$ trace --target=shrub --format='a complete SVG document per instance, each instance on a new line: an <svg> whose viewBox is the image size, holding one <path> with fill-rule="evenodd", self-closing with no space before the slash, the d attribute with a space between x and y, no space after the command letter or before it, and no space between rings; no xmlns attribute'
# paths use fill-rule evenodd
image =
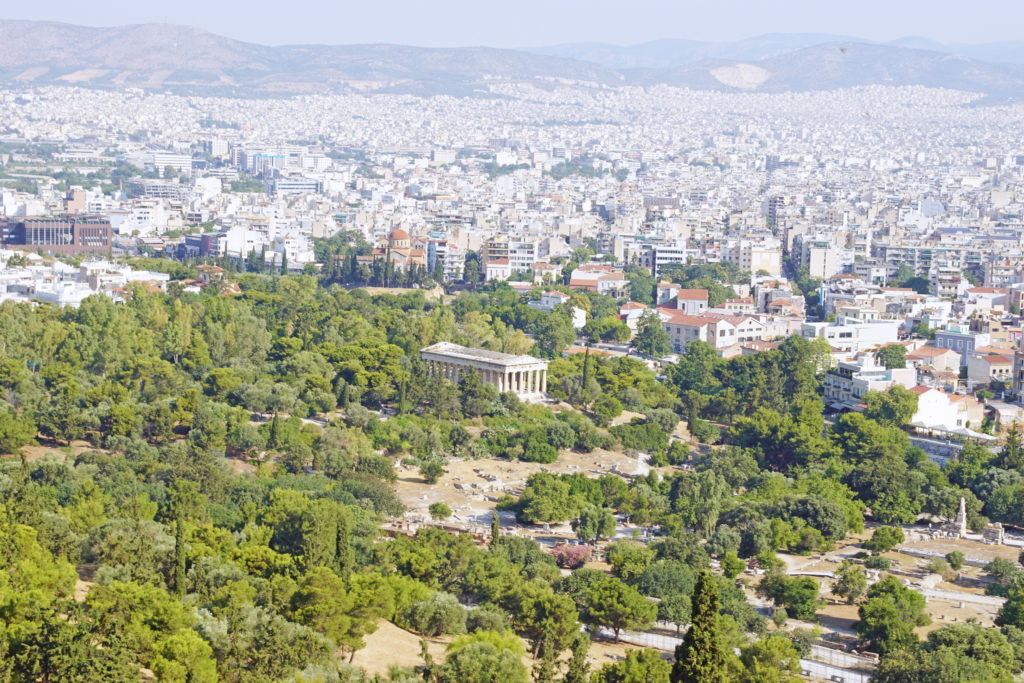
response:
<svg viewBox="0 0 1024 683"><path fill-rule="evenodd" d="M705 420L699 418L695 418L689 423L688 428L692 436L702 443L712 444L718 442L721 437L720 429L716 426Z"/></svg>
<svg viewBox="0 0 1024 683"><path fill-rule="evenodd" d="M429 513L434 520L443 520L448 518L453 514L451 509L445 502L436 502L431 504L428 508Z"/></svg>
<svg viewBox="0 0 1024 683"><path fill-rule="evenodd" d="M879 555L877 556L872 556L867 558L864 562L865 567L872 569L887 570L891 567L892 561L888 558Z"/></svg>
<svg viewBox="0 0 1024 683"><path fill-rule="evenodd" d="M420 467L420 473L427 484L436 484L440 478L444 473L444 469L442 465L434 460L430 462L426 463Z"/></svg>
<svg viewBox="0 0 1024 683"><path fill-rule="evenodd" d="M486 607L482 607L468 612L466 624L467 629L471 634L480 631L490 631L503 632L509 629L508 619L507 615L498 608Z"/></svg>
<svg viewBox="0 0 1024 683"><path fill-rule="evenodd" d="M415 603L409 607L403 616L403 625L416 632L428 636L436 636L446 634L460 634L465 632L466 620L466 611L459 603L455 596L447 593L438 592L428 599Z"/></svg>
<svg viewBox="0 0 1024 683"><path fill-rule="evenodd" d="M549 552L554 558L559 567L569 569L576 569L583 566L590 558L593 549L587 545L571 545L565 544L554 546Z"/></svg>
<svg viewBox="0 0 1024 683"><path fill-rule="evenodd" d="M870 540L864 543L864 547L877 553L887 552L905 541L904 533L902 529L897 527L878 527L874 532Z"/></svg>
<svg viewBox="0 0 1024 683"><path fill-rule="evenodd" d="M944 579L948 580L954 576L954 573L950 565L945 559L939 558L933 558L926 563L924 568L927 572L941 575Z"/></svg>
<svg viewBox="0 0 1024 683"><path fill-rule="evenodd" d="M953 570L960 571L963 567L965 563L965 555L960 551L953 551L945 555L945 559Z"/></svg>

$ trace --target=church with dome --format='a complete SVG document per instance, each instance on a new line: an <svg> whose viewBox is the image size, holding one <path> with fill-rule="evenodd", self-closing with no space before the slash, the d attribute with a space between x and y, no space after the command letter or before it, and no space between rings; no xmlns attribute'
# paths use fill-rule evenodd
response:
<svg viewBox="0 0 1024 683"><path fill-rule="evenodd" d="M427 267L427 253L425 240L413 239L408 232L401 228L396 228L384 239L380 240L372 253L373 261L390 261L396 271L403 271L414 266Z"/></svg>

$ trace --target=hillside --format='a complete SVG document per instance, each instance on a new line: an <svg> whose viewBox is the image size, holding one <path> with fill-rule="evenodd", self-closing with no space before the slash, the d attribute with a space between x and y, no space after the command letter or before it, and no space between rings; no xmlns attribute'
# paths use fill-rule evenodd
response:
<svg viewBox="0 0 1024 683"><path fill-rule="evenodd" d="M0 21L0 85L77 85L112 88L133 87L205 94L256 96L330 92L382 92L465 96L487 94L492 83L507 81L542 83L565 82L598 86L668 84L698 89L774 92L819 90L866 85L919 85L979 92L998 100L1017 100L1024 96L1024 64L992 63L938 49L942 45L911 36L885 45L820 34L768 34L730 43L666 40L625 47L595 43L565 45L528 51L482 47L430 48L384 44L266 46L239 41L189 27L157 24L96 28L49 22ZM1012 57L1016 44L974 45L976 51Z"/></svg>

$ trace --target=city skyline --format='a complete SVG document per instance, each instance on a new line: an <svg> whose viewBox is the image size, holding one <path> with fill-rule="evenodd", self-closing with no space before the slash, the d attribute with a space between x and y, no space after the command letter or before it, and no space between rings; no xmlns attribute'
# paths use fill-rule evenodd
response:
<svg viewBox="0 0 1024 683"><path fill-rule="evenodd" d="M300 0L287 6L260 0L248 4L246 13L239 13L235 4L191 0L155 8L119 0L86 6L61 0L44 0L28 6L10 7L3 14L3 18L108 26L144 23L184 24L245 41L271 45L388 43L436 47L479 45L504 48L526 48L574 42L604 42L623 46L667 39L727 42L775 32L837 34L881 43L912 36L945 43L968 44L1017 40L1020 34L1014 29L1024 17L1024 5L1002 1L987 4L988 12L964 16L961 4L948 1L909 0L895 4L872 0L843 5L799 0L778 3L758 3L741 0L714 3L647 1L629 4L605 0L593 2L529 0L518 4L515 12L495 12L493 7L457 0L429 4L400 2L341 7L317 0ZM995 25L992 16L1002 17Z"/></svg>

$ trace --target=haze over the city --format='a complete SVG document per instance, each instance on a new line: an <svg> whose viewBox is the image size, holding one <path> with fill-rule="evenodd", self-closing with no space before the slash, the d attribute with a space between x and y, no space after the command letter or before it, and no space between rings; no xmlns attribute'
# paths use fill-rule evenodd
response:
<svg viewBox="0 0 1024 683"><path fill-rule="evenodd" d="M951 0L860 0L847 2L812 0L668 0L625 2L613 0L524 0L513 3L462 0L361 2L330 2L326 0L300 0L284 3L273 0L253 0L242 5L225 0L184 0L172 3L143 3L126 0L103 0L91 4L64 0L43 0L7 5L2 11L3 18L56 21L92 26L160 22L194 26L240 40L272 45L388 43L445 47L476 45L511 48L578 42L606 42L623 45L667 38L709 41L732 41L768 32L813 33L852 36L883 42L911 35L951 44L1019 40L1024 17L1024 5L1013 0L994 0L973 11L962 2Z"/></svg>

